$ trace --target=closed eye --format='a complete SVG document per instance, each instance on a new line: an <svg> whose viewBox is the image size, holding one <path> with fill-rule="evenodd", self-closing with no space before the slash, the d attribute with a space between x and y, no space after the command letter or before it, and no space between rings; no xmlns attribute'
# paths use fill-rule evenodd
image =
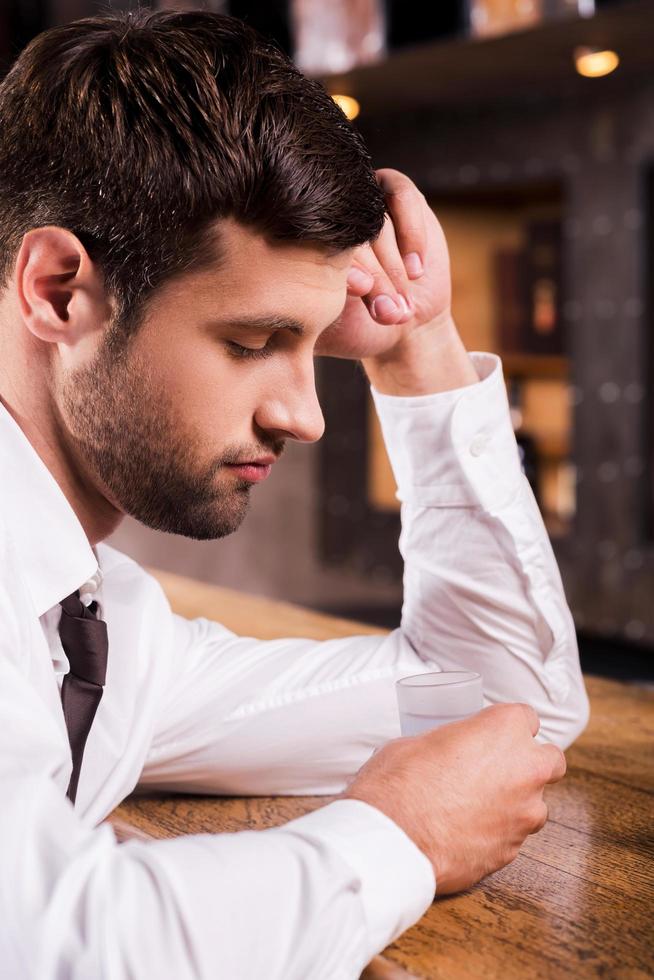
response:
<svg viewBox="0 0 654 980"><path fill-rule="evenodd" d="M238 359L255 359L269 357L274 353L273 348L268 344L260 348L249 348L228 340L226 343L228 350L232 356Z"/></svg>

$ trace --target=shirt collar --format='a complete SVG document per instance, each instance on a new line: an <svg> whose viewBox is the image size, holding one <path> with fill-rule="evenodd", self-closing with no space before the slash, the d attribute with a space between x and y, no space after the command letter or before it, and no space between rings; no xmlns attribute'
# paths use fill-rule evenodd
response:
<svg viewBox="0 0 654 980"><path fill-rule="evenodd" d="M24 578L39 617L92 577L98 569L98 561L84 530L61 488L7 408L0 403L0 516L14 545Z"/></svg>

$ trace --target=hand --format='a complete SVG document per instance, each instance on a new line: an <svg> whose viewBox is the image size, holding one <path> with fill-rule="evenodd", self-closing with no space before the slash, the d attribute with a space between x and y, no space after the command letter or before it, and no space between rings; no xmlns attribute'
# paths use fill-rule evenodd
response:
<svg viewBox="0 0 654 980"><path fill-rule="evenodd" d="M443 231L424 196L409 178L396 170L385 168L376 171L377 180L385 193L388 211L382 232L373 244L359 247L354 254L348 282L348 293L344 309L338 320L321 335L315 350L316 354L335 357L363 359L387 354L414 331L426 326L431 329L450 320L451 294L449 256ZM395 310L388 311L383 296L396 303Z"/></svg>
<svg viewBox="0 0 654 980"><path fill-rule="evenodd" d="M433 863L438 895L463 890L514 860L525 838L543 827L547 819L547 808L542 798L544 786L565 776L566 758L558 747L552 744L540 745L533 740L540 723L534 710L526 704L496 704L465 720L451 723L420 735L391 740L379 749L359 771L340 797L359 799L378 808L400 826Z"/></svg>

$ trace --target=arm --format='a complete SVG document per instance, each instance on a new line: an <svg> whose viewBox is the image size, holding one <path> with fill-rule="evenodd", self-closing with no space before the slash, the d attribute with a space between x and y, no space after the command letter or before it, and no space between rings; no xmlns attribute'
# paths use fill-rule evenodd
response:
<svg viewBox="0 0 654 980"><path fill-rule="evenodd" d="M403 500L401 548L405 559L405 596L401 627L384 636L356 636L335 640L285 639L265 641L239 636L206 618L187 620L174 615L175 638L170 686L141 782L146 787L243 795L339 793L377 747L400 735L393 681L404 674L463 664L482 671L488 701L523 700L535 707L542 724L537 738L565 747L586 723L587 704L570 617L542 521L518 461L498 359L490 355L472 355L480 382L447 392L407 399L373 392ZM396 935L388 909L400 865L405 873L403 896L420 906L418 896L430 904L425 872L395 833L399 826L375 827L377 807L371 807L356 830L337 815L341 799L310 816L321 823L313 829L319 839L330 839L330 821L338 818L337 835L360 882L368 951L378 952ZM487 429L489 454L469 460L469 442L482 422ZM367 820L375 847L371 851L362 847Z"/></svg>
<svg viewBox="0 0 654 980"><path fill-rule="evenodd" d="M433 898L434 880L430 862L391 820L365 802L344 800L270 831L195 835L169 841L118 845L109 825L93 828L84 823L63 794L71 755L64 735L29 679L29 620L14 613L19 603L0 586L0 712L4 733L0 764L0 918L0 959L2 976L34 980L109 978L113 980L208 980L219 976L271 980L355 980L374 953L418 918ZM394 849L383 869L377 859L390 837ZM3 570L8 566L0 546Z"/></svg>
<svg viewBox="0 0 654 980"><path fill-rule="evenodd" d="M191 791L242 794L291 794L338 793L376 747L400 734L394 686L396 678L425 670L463 667L480 671L484 679L485 703L523 700L535 708L542 723L538 738L566 748L587 724L588 708L572 622L548 537L528 483L521 470L499 362L493 355L472 355L479 382L449 391L413 397L385 395L372 390L402 502L401 550L404 560L404 601L400 626L385 636L359 636L323 641L304 639L259 640L240 636L204 618L189 621L175 615L174 664L158 727L141 780L143 786ZM469 450L481 431L488 437L483 452L474 456Z"/></svg>
<svg viewBox="0 0 654 980"><path fill-rule="evenodd" d="M499 359L492 355L466 355L461 344L461 357L474 365L481 380L477 385L417 396L384 394L372 387L402 504L402 532L400 547L405 558L405 612L402 625L415 649L444 669L466 667L482 673L486 703L520 700L533 705L542 723L537 738L566 748L587 725L589 706L579 662L574 625L548 535L530 487L520 465ZM399 384L373 368L369 372L382 389L397 391ZM419 592L423 601L407 616L406 593ZM414 545L417 530L418 541L428 536L439 544L424 552ZM433 453L438 431L447 433L445 454ZM460 377L455 370L458 352L447 375L448 384ZM438 430L435 426L434 405L442 407ZM420 365L431 363L426 349ZM433 443L424 438L431 425ZM453 345L458 350L460 342L456 336Z"/></svg>
<svg viewBox="0 0 654 980"><path fill-rule="evenodd" d="M521 470L498 358L477 356L475 361L467 354L452 318L449 259L443 231L425 199L405 176L391 169L377 172L387 195L393 223L384 229L385 242L372 255L364 254L362 263L375 281L364 302L373 311L375 294L397 290L410 301L405 315L388 320L386 343L381 348L359 305L351 314L357 321L362 360L369 379L402 502L403 529L400 547L404 556L411 533L406 526L409 513L431 504L454 507L449 532L440 538L440 554L413 563L423 579L423 595L433 592L434 599L407 629L414 647L430 659L435 656L441 667L467 666L481 672L488 701L526 700L536 709L542 722L538 740L551 740L564 749L586 726L590 709L580 669L574 625L549 539L528 481ZM441 432L447 431L459 471L436 460L437 433L428 434L436 403L441 406ZM413 270L410 283L401 258L414 251L425 258L422 272ZM462 602L448 585L447 562L460 567L457 591L466 590ZM471 523L461 508L473 509L471 534L465 530ZM405 585L412 573L405 556ZM501 670L506 651L513 662ZM478 560L494 551L495 560ZM464 535L457 540L456 525ZM425 531L426 513L420 522Z"/></svg>
<svg viewBox="0 0 654 980"><path fill-rule="evenodd" d="M441 227L414 185L397 171L379 171L392 215L376 244L357 253L357 274L340 319L321 336L315 351L325 355L360 358L367 372L402 503L400 549L405 562L403 611L400 627L384 638L366 636L320 643L309 640L260 641L238 637L205 620L192 624L177 618L175 685L181 679L185 696L166 702L142 781L147 785L181 786L224 792L337 792L377 746L399 734L393 681L405 674L460 665L482 673L487 702L523 700L534 706L542 722L539 738L566 747L587 724L588 710L573 625L547 534L519 461L498 357L467 354L452 319L449 261ZM383 294L408 297L410 308L375 322L376 299ZM400 255L420 253L424 265L408 280Z"/></svg>
<svg viewBox="0 0 654 980"><path fill-rule="evenodd" d="M189 621L174 616L176 636L169 686L141 780L142 786L227 793L338 793L377 746L399 734L394 681L405 674L459 665L481 670L488 700L521 700L535 707L541 721L540 740L567 746L586 724L588 707L570 615L542 520L520 468L498 358L478 354L471 363L449 321L438 318L396 348L390 360L382 351L364 360L402 500L401 550L405 561L405 593L401 625L385 637L363 636L331 641L293 640L260 641L239 636L204 618ZM336 351L326 343L320 352L357 357L372 335L359 306L350 306L355 321L346 333L347 354L339 353L342 324L332 333ZM381 852L389 866L397 845L390 827ZM389 898L380 890L371 903L370 924ZM319 812L327 823L339 801ZM415 891L419 892L422 870L415 866ZM362 869L362 882L374 872Z"/></svg>

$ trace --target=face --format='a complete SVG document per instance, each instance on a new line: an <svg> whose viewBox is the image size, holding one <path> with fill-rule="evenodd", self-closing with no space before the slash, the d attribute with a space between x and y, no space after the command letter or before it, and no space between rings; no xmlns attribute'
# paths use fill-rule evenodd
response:
<svg viewBox="0 0 654 980"><path fill-rule="evenodd" d="M325 427L314 383L314 347L318 336L341 314L346 298L346 280L353 249L328 258L312 247L294 244L271 245L231 219L220 222L226 258L214 268L192 273L161 287L149 301L143 322L125 348L116 352L111 347L112 328L107 331L91 362L68 372L59 382L59 406L69 449L103 495L120 511L153 528L198 539L213 539L232 533L243 522L252 488L266 471L240 469L233 464L280 457L287 438L310 443L320 438Z"/></svg>

